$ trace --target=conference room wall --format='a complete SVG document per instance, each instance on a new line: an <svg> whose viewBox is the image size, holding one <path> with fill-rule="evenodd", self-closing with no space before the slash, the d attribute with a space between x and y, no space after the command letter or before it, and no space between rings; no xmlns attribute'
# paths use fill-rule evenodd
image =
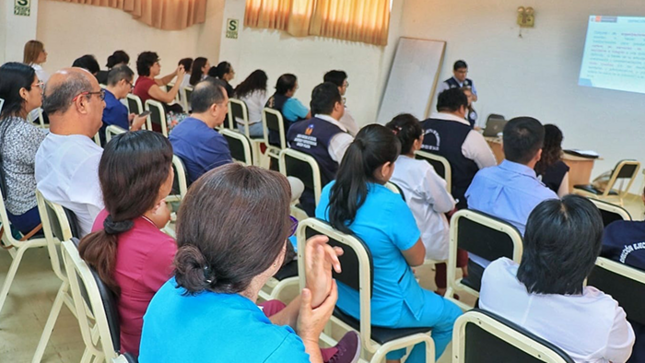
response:
<svg viewBox="0 0 645 363"><path fill-rule="evenodd" d="M293 73L298 77L299 87L295 97L308 107L312 89L323 80L324 72L333 69L342 69L348 73L348 81L350 85L346 93L347 105L359 126L375 122L378 107L398 37L398 28L402 6L402 0L395 0L393 3L388 46L378 46L327 38L313 37L294 38L285 32L247 28L241 25L237 39L229 39L223 30L220 51L221 59L231 62L236 72L236 77L231 83L235 85L240 82L250 73L258 68L264 70L268 75L269 93L273 93L277 78L284 73ZM227 0L224 12L224 19L239 19L243 24L245 2L241 0Z"/></svg>
<svg viewBox="0 0 645 363"><path fill-rule="evenodd" d="M162 75L172 72L181 58L188 57L207 56L213 64L218 58L220 33L222 25L222 10L225 0L209 0L207 10L207 18L205 23L196 25L180 31L169 31L156 29L134 19L129 14L118 9L53 1L40 1L38 7L38 24L37 35L39 40L43 41L49 54L44 68L51 73L61 68L70 66L75 58L85 54L95 55L102 69L105 68L107 58L114 50L123 49L130 55L130 67L136 72L136 57L140 52L148 50L157 52L161 58Z"/></svg>
<svg viewBox="0 0 645 363"><path fill-rule="evenodd" d="M31 16L20 16L14 15L14 1L7 0L0 3L0 64L11 61L15 61L22 62L23 58L24 44L29 40L34 38L36 34L36 22L38 14L38 0L31 0Z"/></svg>
<svg viewBox="0 0 645 363"><path fill-rule="evenodd" d="M592 177L610 169L621 159L633 158L645 163L645 111L642 94L583 87L577 85L589 15L605 15L642 16L642 0L625 0L618 3L601 0L572 1L546 0L533 3L519 0L405 0L400 31L401 36L447 40L447 44L442 76L442 80L452 76L452 63L459 58L469 63L469 77L473 79L479 94L479 101L474 105L480 116L481 126L489 113L499 113L509 117L525 115L534 116L544 123L555 123L562 129L565 137L564 146L570 148L591 149L599 152L604 159L596 162ZM535 10L535 28L522 30L515 24L517 6L533 6ZM631 191L641 193L641 172Z"/></svg>

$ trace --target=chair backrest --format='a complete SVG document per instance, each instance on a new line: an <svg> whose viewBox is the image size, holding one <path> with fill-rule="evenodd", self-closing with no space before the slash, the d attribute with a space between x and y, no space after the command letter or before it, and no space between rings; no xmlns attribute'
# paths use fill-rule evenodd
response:
<svg viewBox="0 0 645 363"><path fill-rule="evenodd" d="M574 363L573 359L565 352L551 343L526 330L522 327L507 320L493 313L477 309L468 311L457 319L453 332L453 363L488 363L511 362L534 363Z"/></svg>
<svg viewBox="0 0 645 363"><path fill-rule="evenodd" d="M628 192L636 177L637 173L640 168L640 162L633 160L620 160L617 164L613 171L610 179L605 190L603 195L607 196L609 192L613 189L617 181L621 180L622 183L625 179L628 179L628 183L626 187L623 188L624 185L621 184L619 195L621 198Z"/></svg>
<svg viewBox="0 0 645 363"><path fill-rule="evenodd" d="M226 138L232 158L236 161L245 165L249 166L253 165L252 153L251 151L252 149L251 142L247 136L242 134L238 132L227 129L222 129L218 131Z"/></svg>
<svg viewBox="0 0 645 363"><path fill-rule="evenodd" d="M420 160L424 160L434 167L434 169L437 174L446 181L446 188L449 193L453 192L451 189L452 185L451 182L452 176L451 167L449 161L444 157L434 154L428 152L420 151L415 151L415 158Z"/></svg>
<svg viewBox="0 0 645 363"><path fill-rule="evenodd" d="M495 260L501 257L506 257L519 263L522 253L522 237L519 231L512 225L508 222L479 211L465 209L459 211L452 216L450 232L451 236L451 244L453 237L457 243L457 247L491 261Z"/></svg>
<svg viewBox="0 0 645 363"><path fill-rule="evenodd" d="M614 204L596 199L592 198L589 198L592 203L600 210L603 221L605 227L611 223L618 220L632 220L630 213L624 208Z"/></svg>
<svg viewBox="0 0 645 363"><path fill-rule="evenodd" d="M126 97L127 105L129 113L133 113L137 115L141 114L143 111L143 105L141 99L137 96L131 93L130 93L126 95Z"/></svg>
<svg viewBox="0 0 645 363"><path fill-rule="evenodd" d="M229 110L228 115L230 124L232 128L236 128L237 123L243 124L244 128L244 134L248 137L250 137L248 111L248 109L244 101L234 98L229 98Z"/></svg>
<svg viewBox="0 0 645 363"><path fill-rule="evenodd" d="M278 133L279 137L279 145L270 144L269 139L269 134L267 131L265 134L265 144L273 147L277 147L281 150L287 148L283 117L279 111L269 108L264 108L262 112L262 118L264 129Z"/></svg>
<svg viewBox="0 0 645 363"><path fill-rule="evenodd" d="M115 296L100 279L97 273L82 260L77 249L78 239L74 238L63 242L63 258L67 275L82 336L87 349L94 355L99 358L94 361L110 361L117 357L120 346L120 336L119 319ZM94 330L98 331L98 342L93 338ZM93 316L94 323L91 322L88 316Z"/></svg>
<svg viewBox="0 0 645 363"><path fill-rule="evenodd" d="M187 112L190 110L191 104L190 106L190 101L193 90L193 87L191 86L187 86L183 88L183 97L186 108L183 109Z"/></svg>
<svg viewBox="0 0 645 363"><path fill-rule="evenodd" d="M279 155L279 169L281 174L297 178L301 180L306 188L311 190L314 192L315 200L315 204L318 205L320 198L322 187L322 181L319 167L315 159L311 156L302 152L287 148L281 151Z"/></svg>
<svg viewBox="0 0 645 363"><path fill-rule="evenodd" d="M342 267L342 273L337 273L332 270L333 277L340 282L355 290L359 293L360 307L360 327L361 333L370 336L371 328L371 308L370 301L373 291L373 259L368 246L356 236L343 233L335 229L327 222L314 218L308 218L300 223L297 231L298 249L298 262L299 276L306 277L304 262L305 244L306 240L315 235L324 235L328 237L330 246L343 248L344 254L338 257ZM301 279L301 288L304 287L304 279Z"/></svg>
<svg viewBox="0 0 645 363"><path fill-rule="evenodd" d="M171 197L173 197L179 201L183 200L187 192L188 187L186 170L182 160L177 155L173 155L172 162L172 166L174 170L174 176L172 188L171 193Z"/></svg>
<svg viewBox="0 0 645 363"><path fill-rule="evenodd" d="M645 271L640 270L608 259L603 257L598 257L595 266L587 280L587 285L593 286L610 295L614 298L625 311L629 320L645 325L645 309L643 309L643 301L645 301Z"/></svg>
<svg viewBox="0 0 645 363"><path fill-rule="evenodd" d="M165 111L162 104L158 101L148 99L145 104L146 110L149 110L151 112L148 119L151 124L155 124L160 126L161 131L164 136L168 137L168 131Z"/></svg>
<svg viewBox="0 0 645 363"><path fill-rule="evenodd" d="M129 130L126 130L116 125L108 125L105 130L105 134L106 143L110 141L113 136L116 135L127 132Z"/></svg>

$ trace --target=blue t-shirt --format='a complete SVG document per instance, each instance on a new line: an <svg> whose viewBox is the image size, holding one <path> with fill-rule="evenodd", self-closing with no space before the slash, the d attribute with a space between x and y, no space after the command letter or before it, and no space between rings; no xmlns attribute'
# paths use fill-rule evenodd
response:
<svg viewBox="0 0 645 363"><path fill-rule="evenodd" d="M400 319L403 309L407 308L413 316L419 315L425 302L423 291L417 282L411 269L401 252L412 248L421 236L412 213L402 197L379 184L369 183L367 196L364 204L359 208L355 220L349 227L369 248L373 258L374 276L373 295L371 302L372 324L385 327L395 325ZM359 296L358 292L338 281L338 297L337 306L346 313L359 319ZM336 182L332 181L323 189L319 204L316 209L316 217L329 222L328 209L331 189Z"/></svg>
<svg viewBox="0 0 645 363"><path fill-rule="evenodd" d="M211 292L204 292L193 296L184 294L186 289L177 288L174 276L161 287L152 299L145 315L138 360L140 363L189 362L310 362L302 341L290 327L274 325L252 301L238 294L223 294Z"/></svg>
<svg viewBox="0 0 645 363"><path fill-rule="evenodd" d="M291 97L284 104L281 112L282 112L283 117L289 121L294 122L303 119L305 119L309 112L309 110L297 99Z"/></svg>
<svg viewBox="0 0 645 363"><path fill-rule="evenodd" d="M231 163L232 159L227 141L220 133L215 130L210 128L202 121L189 116L176 126L169 135L169 139L173 147L174 154L181 158L187 170L189 184L195 181L205 173L219 166L226 164Z"/></svg>
<svg viewBox="0 0 645 363"><path fill-rule="evenodd" d="M105 103L106 105L104 109L102 118L103 124L99 132L99 136L101 140L101 145L105 146L105 130L107 126L112 125L118 126L126 130L129 130L129 116L127 107L123 104L109 91L105 89Z"/></svg>

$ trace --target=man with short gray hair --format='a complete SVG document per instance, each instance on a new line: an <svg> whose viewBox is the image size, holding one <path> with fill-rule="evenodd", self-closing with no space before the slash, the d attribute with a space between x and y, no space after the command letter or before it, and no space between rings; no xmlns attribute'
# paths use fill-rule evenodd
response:
<svg viewBox="0 0 645 363"><path fill-rule="evenodd" d="M185 119L174 128L170 134L169 139L173 147L174 154L181 158L186 167L189 184L193 182L206 172L219 166L233 162L226 139L213 128L222 124L228 111L228 98L224 83L218 80L207 79L197 84L190 97L192 112L191 116Z"/></svg>
<svg viewBox="0 0 645 363"><path fill-rule="evenodd" d="M104 207L103 199L98 176L98 167L103 150L91 140L102 125L101 119L105 105L104 100L104 92L100 87L95 77L85 70L78 68L65 68L52 75L45 88L43 98L43 109L50 117L50 132L41 144L36 154L35 163L35 176L38 189L45 199L61 205L75 213L80 229L80 238L90 232L95 218Z"/></svg>

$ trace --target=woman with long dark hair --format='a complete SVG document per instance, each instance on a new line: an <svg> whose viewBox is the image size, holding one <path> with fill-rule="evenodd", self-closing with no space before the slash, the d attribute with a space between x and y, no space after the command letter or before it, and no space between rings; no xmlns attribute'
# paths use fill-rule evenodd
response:
<svg viewBox="0 0 645 363"><path fill-rule="evenodd" d="M117 135L106 145L99 164L99 178L106 208L97 217L91 233L82 239L79 246L80 255L85 261L96 269L101 279L118 297L118 307L120 318L121 347L123 352L138 354L143 316L153 295L172 275L172 262L177 249L175 240L160 231L171 218L164 199L170 192L174 175L171 165L173 152L169 140L159 133L148 131L136 131Z"/></svg>
<svg viewBox="0 0 645 363"><path fill-rule="evenodd" d="M181 205L177 221L177 239L179 248L175 259L175 274L155 295L145 315L139 362L278 362L355 362L361 352L357 333L351 332L346 335L352 338L353 344L338 344L330 358L318 345L319 336L334 308L337 297L337 287L331 276L332 264L336 271L341 271L337 256L343 252L326 245L327 237L315 236L306 242L305 264L308 268L305 287L299 296L277 313L260 310L255 304L260 288L281 268L289 238L298 224L289 216L290 193L288 180L279 173L255 167L244 167L238 164L227 164L210 171L193 183Z"/></svg>
<svg viewBox="0 0 645 363"><path fill-rule="evenodd" d="M43 84L38 78L34 69L26 64L11 62L0 66L0 99L4 100L1 108L0 119L0 158L2 162L2 180L5 184L5 204L11 224L25 235L39 226L40 221L35 194L36 189L35 170L35 155L46 134L43 130L38 128L27 120L28 114L33 110L41 106L42 100ZM6 227L4 233L10 233Z"/></svg>
<svg viewBox="0 0 645 363"><path fill-rule="evenodd" d="M193 61L190 73L189 84L194 87L195 85L208 76L208 72L210 68L210 64L207 58L203 57L198 57Z"/></svg>
<svg viewBox="0 0 645 363"><path fill-rule="evenodd" d="M415 279L412 267L423 264L426 252L412 212L401 197L384 186L392 176L401 147L400 142L391 130L381 125L374 124L363 127L346 151L339 168L336 179L324 188L316 212L316 217L329 221L334 228L361 238L369 248L373 259L373 274L374 284L371 309L373 325L392 328L432 327L432 337L435 343L436 359L440 357L451 339L454 321L462 312L455 304L430 291L422 289ZM339 299L336 307L354 318L359 319L359 292L339 282L338 287ZM415 346L405 362L425 362L425 344ZM406 350L399 350L386 355L389 360L401 359Z"/></svg>
<svg viewBox="0 0 645 363"><path fill-rule="evenodd" d="M545 135L541 158L536 164L535 169L536 173L547 187L557 193L560 198L569 193L569 167L562 159L563 152L561 144L563 140L563 133L556 125L548 124L544 126Z"/></svg>
<svg viewBox="0 0 645 363"><path fill-rule="evenodd" d="M560 199L551 199L543 201L534 208L529 217L524 235L522 259L519 265L507 258L500 258L489 265L483 274L479 303L481 308L497 314L521 326L564 350L576 362L626 362L630 356L634 342L634 332L623 310L613 298L594 287L586 285L585 281L593 270L600 251L603 232L603 223L599 210L586 198L575 195L568 195Z"/></svg>
<svg viewBox="0 0 645 363"><path fill-rule="evenodd" d="M234 90L232 86L230 85L230 81L234 79L235 75L235 71L230 63L226 61L222 61L216 66L210 68L208 72L208 76L212 77L217 78L225 82L225 87L227 94L229 98L233 97Z"/></svg>
<svg viewBox="0 0 645 363"><path fill-rule="evenodd" d="M251 137L263 137L264 131L262 121L262 111L269 97L267 93L267 84L268 78L266 74L263 70L255 70L242 82L234 89L234 96L245 103L248 111L249 131ZM239 131L244 133L244 126L238 118L237 125Z"/></svg>

